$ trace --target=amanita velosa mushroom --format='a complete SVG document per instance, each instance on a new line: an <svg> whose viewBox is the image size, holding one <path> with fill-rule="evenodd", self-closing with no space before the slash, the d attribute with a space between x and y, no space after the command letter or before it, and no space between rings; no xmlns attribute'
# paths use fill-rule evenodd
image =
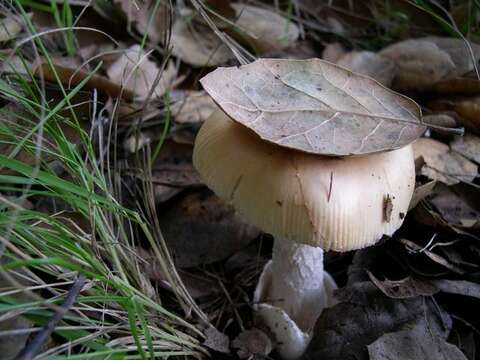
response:
<svg viewBox="0 0 480 360"><path fill-rule="evenodd" d="M272 259L263 270L254 296L255 310L274 336L278 353L285 359L296 359L302 355L310 339L310 332L323 309L333 304L332 292L336 287L335 282L323 268L323 250L347 251L373 245L385 235L392 235L402 224L414 189L415 173L412 147L407 145L391 151L375 152L357 156L334 157L303 152L263 140L254 132L231 118L221 110L217 110L202 126L195 141L193 163L204 181L218 196L230 202L254 224L275 237Z"/></svg>

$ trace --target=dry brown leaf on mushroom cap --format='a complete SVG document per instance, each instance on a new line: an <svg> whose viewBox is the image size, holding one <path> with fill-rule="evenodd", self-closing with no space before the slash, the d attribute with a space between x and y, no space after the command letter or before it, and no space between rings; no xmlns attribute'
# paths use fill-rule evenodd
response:
<svg viewBox="0 0 480 360"><path fill-rule="evenodd" d="M474 64L480 56L480 46L475 44L470 44L472 51L471 53L467 43L463 39L435 37L431 36L422 38L405 40L387 47L378 53L379 55L387 57L393 60L396 64L398 68L393 83L394 88L400 90L407 90L418 91L427 90L439 81L457 78L469 72L474 68Z"/></svg>
<svg viewBox="0 0 480 360"><path fill-rule="evenodd" d="M277 145L316 154L331 155L341 155L364 154L400 148L417 139L424 132L425 127L421 120L421 110L414 101L384 87L371 78L358 74L319 59L303 60L289 60L261 59L245 66L226 68L219 68L200 79L204 88L221 108L234 120L251 129L262 138Z"/></svg>
<svg viewBox="0 0 480 360"><path fill-rule="evenodd" d="M155 85L155 81L161 70L160 66L155 62L149 58L148 54L138 45L133 45L124 52L107 70L107 74L110 80L122 86L127 90L133 92L138 100L145 100L148 96L153 86L154 88L152 94L151 99L156 99L164 95L166 91L170 89L175 85L177 78L177 71L175 65L170 60L162 71L159 81Z"/></svg>
<svg viewBox="0 0 480 360"><path fill-rule="evenodd" d="M421 165L420 173L430 179L440 181L448 185L452 185L461 182L471 182L478 175L478 166L473 163L459 154L451 151L448 145L436 140L428 138L421 138L414 143L413 146L416 161L420 159Z"/></svg>
<svg viewBox="0 0 480 360"><path fill-rule="evenodd" d="M357 73L369 76L376 80L383 85L389 88L395 75L396 67L394 61L386 57L383 57L371 51L354 51L346 54L339 58L336 62L336 64Z"/></svg>

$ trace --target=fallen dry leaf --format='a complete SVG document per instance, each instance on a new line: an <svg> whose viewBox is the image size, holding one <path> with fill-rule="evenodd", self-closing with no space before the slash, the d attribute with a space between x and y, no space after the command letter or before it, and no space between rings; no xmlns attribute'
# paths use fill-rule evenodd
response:
<svg viewBox="0 0 480 360"><path fill-rule="evenodd" d="M0 354L6 359L12 359L16 357L24 347L26 345L30 335L30 332L26 331L28 332L14 334L0 337ZM27 330L34 327L34 323L28 319L22 316L13 316L15 317L5 319L7 320L0 321L0 331L19 331L23 329Z"/></svg>
<svg viewBox="0 0 480 360"><path fill-rule="evenodd" d="M390 86L395 75L395 70L396 70L394 61L386 57L381 56L371 51L354 51L346 54L339 59L336 64L357 73L372 77L374 79L386 87L390 87Z"/></svg>
<svg viewBox="0 0 480 360"><path fill-rule="evenodd" d="M119 57L107 70L107 74L110 80L124 87L135 94L138 100L145 100L153 87L155 86L152 95L152 99L160 98L166 91L173 87L176 77L177 72L174 63L169 61L162 73L159 81L155 85L155 81L161 70L159 66L146 55L139 45L135 45L127 49L124 54Z"/></svg>
<svg viewBox="0 0 480 360"><path fill-rule="evenodd" d="M221 30L240 42L253 48L257 54L262 54L281 50L293 45L299 36L299 28L290 20L285 18L273 11L255 6L242 4L230 4L236 13L228 23L216 18L212 19ZM173 27L171 42L173 46L173 54L181 58L184 62L196 66L217 66L235 57L231 51L205 22L201 16L194 16L193 12L187 9L182 9Z"/></svg>
<svg viewBox="0 0 480 360"><path fill-rule="evenodd" d="M396 360L437 360L441 359L450 360L468 360L458 347L447 342L444 337L432 332L427 323L420 326L414 326L413 328L385 334L371 344L367 345L370 360L391 360L392 358Z"/></svg>
<svg viewBox="0 0 480 360"><path fill-rule="evenodd" d="M319 59L305 60L286 60L262 59L241 67L219 68L200 79L204 88L231 118L254 131L263 139L281 146L316 154L331 155L340 155L363 154L399 148L417 139L425 130L418 105L414 101L387 89L370 78L353 73L345 69Z"/></svg>
<svg viewBox="0 0 480 360"><path fill-rule="evenodd" d="M226 258L234 252L244 247L259 234L259 230L248 223L243 217L236 213L233 207L225 203L209 192L203 190L185 195L167 209L163 210L159 217L160 224L166 241L178 267L191 267L209 263Z"/></svg>
<svg viewBox="0 0 480 360"><path fill-rule="evenodd" d="M436 37L431 37L405 40L387 47L378 53L381 55L387 57L394 61L397 66L397 70L393 85L395 89L407 91L420 91L429 89L436 83L442 80L453 79L461 76L472 70L474 65L474 61L477 61L480 55L480 46L475 44L471 44L474 56L472 57L466 43L462 39Z"/></svg>
<svg viewBox="0 0 480 360"><path fill-rule="evenodd" d="M462 280L455 280L441 279L439 280L432 280L432 282L440 291L448 293L477 298L480 299L480 284L474 282Z"/></svg>
<svg viewBox="0 0 480 360"><path fill-rule="evenodd" d="M480 57L480 45L471 42L467 43L464 39L457 38L443 37L430 36L423 38L427 41L433 42L435 44L441 49L447 53L448 53L455 65L455 77L461 76L473 70Z"/></svg>
<svg viewBox="0 0 480 360"><path fill-rule="evenodd" d="M54 72L48 63L42 60L33 64L33 74L46 80L54 83L57 81L55 74L59 77L60 81L68 88L72 88L80 83L89 77L89 80L87 81L82 89L87 90L91 90L96 89L100 92L115 98L121 96L125 99L130 99L133 97L133 93L128 89L124 89L118 84L101 75L91 75L91 73L85 70L79 70L78 67L62 64L58 58L57 61L53 62Z"/></svg>
<svg viewBox="0 0 480 360"><path fill-rule="evenodd" d="M160 152L155 162L152 167L151 176L147 179L153 183L156 203L160 203L165 202L185 189L193 187L199 187L203 185L198 173L194 168L191 161L192 153L192 148L191 144L183 144L172 141L168 138L164 143ZM154 148L158 139L154 139L155 135L160 135L160 132L149 132L149 140ZM143 174L134 170L128 172L142 181L146 180Z"/></svg>
<svg viewBox="0 0 480 360"><path fill-rule="evenodd" d="M211 30L209 26L200 22L192 20L192 11L182 10L173 25L170 43L172 47L172 53L183 61L194 66L216 66L226 62L234 57L233 54L226 45L222 43L221 39Z"/></svg>
<svg viewBox="0 0 480 360"><path fill-rule="evenodd" d="M408 251L415 253L420 253L428 258L437 264L455 273L460 275L465 274L465 270L457 266L450 262L445 258L439 255L432 251L428 250L412 241L403 238L399 241L405 245Z"/></svg>
<svg viewBox="0 0 480 360"><path fill-rule="evenodd" d="M232 347L237 349L237 353L240 359L263 359L272 351L273 347L272 343L269 337L262 331L258 329L254 328L249 330L244 331L237 336L232 342Z"/></svg>
<svg viewBox="0 0 480 360"><path fill-rule="evenodd" d="M21 32L23 28L22 24L22 20L16 18L12 16L8 16L0 20L0 42L5 42L14 39Z"/></svg>
<svg viewBox="0 0 480 360"><path fill-rule="evenodd" d="M130 153L135 153L151 142L151 138L149 133L147 132L140 132L137 134L135 134L128 137L124 142L124 149Z"/></svg>
<svg viewBox="0 0 480 360"><path fill-rule="evenodd" d="M346 49L341 43L335 42L334 43L330 43L326 45L322 52L322 59L330 62L335 63L345 55L347 54L347 50Z"/></svg>
<svg viewBox="0 0 480 360"><path fill-rule="evenodd" d="M453 97L434 100L427 105L433 110L440 111L450 110L448 111L455 111L461 117L461 121L466 128L469 129L478 134L480 134L480 96L476 96L474 97Z"/></svg>
<svg viewBox="0 0 480 360"><path fill-rule="evenodd" d="M409 206L409 210L414 208L418 203L432 193L432 192L434 188L437 183L436 181L432 180L415 188Z"/></svg>
<svg viewBox="0 0 480 360"><path fill-rule="evenodd" d="M442 182L448 185L452 185L461 182L471 182L478 175L478 167L460 154L450 151L449 146L436 140L428 138L420 138L413 145L416 162L419 159L423 159L424 164L421 168L421 174L431 179Z"/></svg>
<svg viewBox="0 0 480 360"><path fill-rule="evenodd" d="M458 132L463 133L463 129L459 129L457 120L453 114L441 113L436 114L432 114L423 116L423 122L426 124L431 125L430 128L433 131L443 134L451 134L453 130Z"/></svg>
<svg viewBox="0 0 480 360"><path fill-rule="evenodd" d="M235 38L235 33L246 31L239 40L243 39L254 48L257 54L259 54L276 51L286 48L293 45L299 37L299 30L296 24L272 10L255 6L236 3L232 5L236 12L236 18L233 22L239 27L230 35Z"/></svg>
<svg viewBox="0 0 480 360"><path fill-rule="evenodd" d="M156 185L167 185L181 188L199 186L203 184L201 181L197 171L193 167L191 160L193 149L191 145L185 144L181 144L168 140L162 146L162 150L156 160L152 167L152 174L151 181Z"/></svg>
<svg viewBox="0 0 480 360"><path fill-rule="evenodd" d="M230 353L229 346L230 342L228 336L211 326L207 328L204 332L206 338L203 345L213 350L224 353Z"/></svg>
<svg viewBox="0 0 480 360"><path fill-rule="evenodd" d="M435 192L435 196L432 196L429 201L433 204L443 218L451 224L457 226L462 226L467 228L480 225L480 208L473 205L475 204L470 204L467 197L471 197L474 195L469 193L474 190L472 188L470 192L462 192L454 187L450 187L440 186Z"/></svg>
<svg viewBox="0 0 480 360"><path fill-rule="evenodd" d="M203 123L218 107L209 95L202 91L186 91L184 99L172 104L171 108L171 112L174 118L177 123Z"/></svg>
<svg viewBox="0 0 480 360"><path fill-rule="evenodd" d="M445 335L444 325L438 314L439 309L423 297L417 297L406 299L392 299L384 295L370 282L359 282L338 290L336 294L339 303L333 307L325 309L315 325L313 336L304 358L309 359L318 359L341 360L349 359L368 360L367 346L386 333L410 328L413 324L420 324L427 320L433 333ZM448 315L443 312L443 316L448 319Z"/></svg>
<svg viewBox="0 0 480 360"><path fill-rule="evenodd" d="M118 4L126 16L128 21L134 24L135 28L142 34L147 33L150 40L154 43L158 43L162 41L168 28L169 16L168 5L164 2L158 2L151 0L136 1L136 2L129 0L114 0L114 3ZM154 15L152 19L150 18Z"/></svg>
<svg viewBox="0 0 480 360"><path fill-rule="evenodd" d="M480 137L468 133L461 137L456 137L450 144L451 149L460 154L473 161L480 164Z"/></svg>
<svg viewBox="0 0 480 360"><path fill-rule="evenodd" d="M429 90L440 94L453 95L480 95L480 82L478 79L466 78L456 78L454 79L442 80L432 85L432 86Z"/></svg>
<svg viewBox="0 0 480 360"><path fill-rule="evenodd" d="M179 270L179 275L189 294L194 298L200 298L221 293L222 289L218 285L218 281L210 278L181 270ZM135 250L136 254L141 258L139 265L142 273L143 273L150 279L171 290L171 286L168 282L168 278L163 271L159 261L161 261L152 251L148 251L142 248L138 247Z"/></svg>
<svg viewBox="0 0 480 360"><path fill-rule="evenodd" d="M454 77L455 66L449 54L438 47L435 43L422 39L410 39L389 46L379 52L380 55L389 58L395 62L398 70L394 79L393 88L404 91L412 90L417 91L423 90L429 87L433 84L448 77Z"/></svg>
<svg viewBox="0 0 480 360"><path fill-rule="evenodd" d="M438 289L428 281L423 281L419 279L411 277L410 276L400 280L393 281L388 279L382 280L377 279L371 272L367 271L370 279L381 292L392 299L405 299L420 296L430 296L438 292Z"/></svg>

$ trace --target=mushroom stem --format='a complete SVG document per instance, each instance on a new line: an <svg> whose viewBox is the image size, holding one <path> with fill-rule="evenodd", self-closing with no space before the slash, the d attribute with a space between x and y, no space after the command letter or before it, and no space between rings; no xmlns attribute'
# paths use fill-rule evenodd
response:
<svg viewBox="0 0 480 360"><path fill-rule="evenodd" d="M272 333L279 355L286 360L292 360L299 359L304 352L310 340L310 333L313 328L318 317L324 308L334 305L333 291L337 288L335 282L323 267L323 252L322 248L305 245L282 239L277 239L274 244L272 260L266 265L261 275L254 295L255 307L257 315Z"/></svg>
<svg viewBox="0 0 480 360"><path fill-rule="evenodd" d="M330 294L327 294L325 290L325 281L323 259L323 249L293 242L288 240L280 239L276 239L273 249L272 262L272 280L269 295L273 305L282 308L297 325L304 331L310 330L314 325L318 317L324 308L328 306Z"/></svg>

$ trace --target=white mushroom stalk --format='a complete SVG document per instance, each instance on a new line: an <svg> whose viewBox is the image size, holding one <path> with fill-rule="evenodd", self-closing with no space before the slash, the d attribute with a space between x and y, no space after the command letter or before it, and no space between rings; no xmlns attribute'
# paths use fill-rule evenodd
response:
<svg viewBox="0 0 480 360"><path fill-rule="evenodd" d="M310 340L310 332L323 309L332 305L334 300L332 294L337 285L327 272L324 273L323 252L321 248L297 243L283 239L276 239L273 248L272 259L265 267L262 273L254 295L255 308L258 314L267 327L274 333L278 351L284 359L297 359L303 354Z"/></svg>
<svg viewBox="0 0 480 360"><path fill-rule="evenodd" d="M322 310L331 304L331 294L336 285L323 268L323 250L347 251L373 245L384 235L391 235L403 222L414 188L415 174L412 147L409 145L397 150L366 155L340 158L309 154L275 145L262 140L251 131L233 121L221 111L216 111L203 125L195 141L193 163L204 181L218 196L230 202L254 224L275 237L272 261L266 266L260 278L254 300L259 303L256 307L258 315L271 330L279 355L288 360L300 358L308 343L311 330Z"/></svg>

